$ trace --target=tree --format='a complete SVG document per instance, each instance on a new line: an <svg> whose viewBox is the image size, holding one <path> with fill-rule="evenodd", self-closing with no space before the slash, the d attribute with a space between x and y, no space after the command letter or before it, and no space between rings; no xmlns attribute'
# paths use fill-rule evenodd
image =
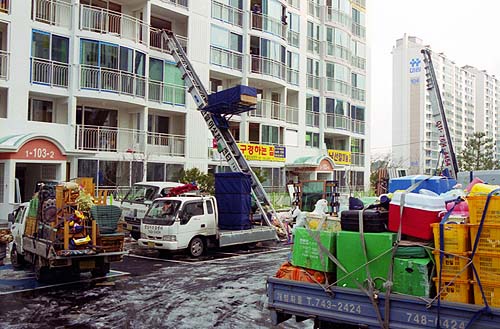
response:
<svg viewBox="0 0 500 329"><path fill-rule="evenodd" d="M201 192L210 194L214 194L214 176L211 174L201 172L198 168L193 168L186 171L183 170L181 173L181 177L180 181L185 184L190 183L196 183Z"/></svg>
<svg viewBox="0 0 500 329"><path fill-rule="evenodd" d="M465 143L465 147L458 153L457 157L459 168L463 171L486 170L490 170L499 168L499 162L495 159L493 138L489 137L488 138L484 132L477 132L468 137Z"/></svg>

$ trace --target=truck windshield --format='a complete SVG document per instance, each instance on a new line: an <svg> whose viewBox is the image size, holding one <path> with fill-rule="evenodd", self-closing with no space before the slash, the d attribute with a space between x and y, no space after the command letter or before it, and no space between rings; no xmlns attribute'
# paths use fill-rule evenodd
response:
<svg viewBox="0 0 500 329"><path fill-rule="evenodd" d="M132 202L136 202L153 201L156 197L158 193L159 188L154 186L136 185L134 185L129 191L126 196L125 195L124 201Z"/></svg>
<svg viewBox="0 0 500 329"><path fill-rule="evenodd" d="M176 200L158 200L151 205L146 214L142 222L146 224L165 225L172 225L174 222L178 212L181 202Z"/></svg>

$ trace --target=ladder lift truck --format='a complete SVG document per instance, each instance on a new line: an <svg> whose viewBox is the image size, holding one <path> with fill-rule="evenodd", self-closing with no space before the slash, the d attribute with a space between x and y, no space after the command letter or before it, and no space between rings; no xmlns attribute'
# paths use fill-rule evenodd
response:
<svg viewBox="0 0 500 329"><path fill-rule="evenodd" d="M391 294L388 288L388 292L372 293L360 285L360 290L336 286L326 287L320 285L271 277L267 281L268 307L271 313L272 324L276 325L295 316L296 321L302 321L308 319L314 319L314 328L346 328L350 325L356 328L398 328L402 329L421 328L465 329L470 328L498 328L500 321L500 308L480 305L440 301L439 296L433 299ZM443 160L444 170L449 176L456 179L458 168L449 133L444 110L429 49L423 49L422 52L426 66L427 87L430 97L435 125L437 129ZM487 301L483 294L483 302ZM329 256L335 262L336 258Z"/></svg>

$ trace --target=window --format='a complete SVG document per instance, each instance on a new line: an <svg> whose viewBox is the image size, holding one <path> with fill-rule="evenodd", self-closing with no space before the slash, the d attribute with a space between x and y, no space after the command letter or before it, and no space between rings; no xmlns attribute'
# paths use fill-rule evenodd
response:
<svg viewBox="0 0 500 329"><path fill-rule="evenodd" d="M319 61L313 60L315 59L308 58L307 61L307 74L313 75L315 76L319 76Z"/></svg>
<svg viewBox="0 0 500 329"><path fill-rule="evenodd" d="M289 12L288 15L288 26L290 30L296 32L300 32L300 15L299 15Z"/></svg>
<svg viewBox="0 0 500 329"><path fill-rule="evenodd" d="M364 140L360 139L352 138L351 141L351 152L356 153L364 153Z"/></svg>
<svg viewBox="0 0 500 329"><path fill-rule="evenodd" d="M351 116L352 118L357 120L364 121L365 119L365 110L363 107L353 106L355 105L351 106Z"/></svg>
<svg viewBox="0 0 500 329"><path fill-rule="evenodd" d="M326 76L329 78L334 78L335 80L339 80L348 83L350 83L350 73L348 67L345 66L337 63L331 63L327 62L326 65Z"/></svg>
<svg viewBox="0 0 500 329"><path fill-rule="evenodd" d="M163 61L158 59L150 58L149 69L149 78L152 80L159 81L163 81Z"/></svg>
<svg viewBox="0 0 500 329"><path fill-rule="evenodd" d="M62 63L69 63L69 39L65 37L60 36L51 34L46 32L38 31L34 30L32 34L32 49L31 51L32 57L42 59L50 60Z"/></svg>
<svg viewBox="0 0 500 329"><path fill-rule="evenodd" d="M211 30L211 45L222 48L242 53L242 36L220 27L212 25Z"/></svg>
<svg viewBox="0 0 500 329"><path fill-rule="evenodd" d="M305 136L306 138L306 146L318 148L319 146L319 133L308 132L307 131Z"/></svg>
<svg viewBox="0 0 500 329"><path fill-rule="evenodd" d="M208 214L212 214L214 213L212 201L211 200L207 200L206 202L207 212Z"/></svg>
<svg viewBox="0 0 500 329"><path fill-rule="evenodd" d="M306 99L306 110L308 111L319 112L319 97L315 96L308 95Z"/></svg>
<svg viewBox="0 0 500 329"><path fill-rule="evenodd" d="M319 40L320 39L319 34L319 25L315 24L312 22L308 21L307 24L307 34L308 38L311 38L315 40Z"/></svg>
<svg viewBox="0 0 500 329"><path fill-rule="evenodd" d="M180 217L180 224L183 225L187 224L191 218L191 217L196 216L202 215L204 214L203 205L203 201L199 202L192 202L185 204L184 208Z"/></svg>
<svg viewBox="0 0 500 329"><path fill-rule="evenodd" d="M287 66L295 70L299 70L299 54L293 52L287 51Z"/></svg>
<svg viewBox="0 0 500 329"><path fill-rule="evenodd" d="M134 71L136 74L144 77L145 75L145 58L146 58L145 54L137 51L134 53L136 54L135 59L135 66Z"/></svg>
<svg viewBox="0 0 500 329"><path fill-rule="evenodd" d="M274 126L262 125L261 128L261 142L264 144L278 144L280 143L279 136L279 127Z"/></svg>
<svg viewBox="0 0 500 329"><path fill-rule="evenodd" d="M352 73L351 78L351 82L352 86L361 89L365 90L365 77L366 76L355 73Z"/></svg>
<svg viewBox="0 0 500 329"><path fill-rule="evenodd" d="M29 103L28 120L30 121L49 122L53 122L53 104L51 101L47 101L34 99L29 99Z"/></svg>
<svg viewBox="0 0 500 329"><path fill-rule="evenodd" d="M331 98L326 98L325 107L326 114L327 113L334 113L335 111L335 100Z"/></svg>

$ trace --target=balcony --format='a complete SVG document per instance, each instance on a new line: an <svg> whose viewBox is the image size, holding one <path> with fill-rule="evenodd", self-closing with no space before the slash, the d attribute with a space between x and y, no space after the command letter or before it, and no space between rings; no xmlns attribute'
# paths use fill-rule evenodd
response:
<svg viewBox="0 0 500 329"><path fill-rule="evenodd" d="M326 113L326 128L329 129L336 129L345 130L349 131L351 128L351 120L349 117L342 115L330 113Z"/></svg>
<svg viewBox="0 0 500 329"><path fill-rule="evenodd" d="M179 7L183 8L188 9L188 0L161 0L162 2L173 5Z"/></svg>
<svg viewBox="0 0 500 329"><path fill-rule="evenodd" d="M366 37L366 28L363 26L357 23L353 22L352 25L352 33L356 36L360 37L361 39L365 39Z"/></svg>
<svg viewBox="0 0 500 329"><path fill-rule="evenodd" d="M319 90L320 82L320 78L317 76L311 74L307 74L307 87L308 89Z"/></svg>
<svg viewBox="0 0 500 329"><path fill-rule="evenodd" d="M332 92L345 95L345 96L350 97L350 94L351 88L349 84L341 80L336 79L332 78L326 78L326 91L328 92Z"/></svg>
<svg viewBox="0 0 500 329"><path fill-rule="evenodd" d="M101 8L84 5L80 5L80 29L82 30L94 32L102 34L110 34L120 38L130 40L137 43L146 44L147 36L146 34L149 29L149 26L141 20L131 16Z"/></svg>
<svg viewBox="0 0 500 329"><path fill-rule="evenodd" d="M309 0L308 3L308 14L316 18L320 18L320 5L313 0Z"/></svg>
<svg viewBox="0 0 500 329"><path fill-rule="evenodd" d="M262 100L258 102L255 110L249 112L249 116L254 117L264 118L278 120L288 122L286 123L298 124L298 108L286 105L281 103L268 100Z"/></svg>
<svg viewBox="0 0 500 329"><path fill-rule="evenodd" d="M0 79L3 80L8 80L9 78L9 63L10 53L6 51L0 50Z"/></svg>
<svg viewBox="0 0 500 329"><path fill-rule="evenodd" d="M210 53L210 62L211 64L234 70L242 71L243 58L243 54L237 52L231 51L214 46L211 46Z"/></svg>
<svg viewBox="0 0 500 329"><path fill-rule="evenodd" d="M287 82L290 84L297 86L299 85L299 71L291 68L287 68Z"/></svg>
<svg viewBox="0 0 500 329"><path fill-rule="evenodd" d="M352 20L351 19L349 15L340 11L335 8L331 7L325 7L326 13L325 20L327 21L325 22L337 24L341 26L349 28L351 25Z"/></svg>
<svg viewBox="0 0 500 329"><path fill-rule="evenodd" d="M32 20L51 25L63 27L70 29L72 24L72 8L71 3L63 1L55 0L34 0L32 3L33 6L32 11Z"/></svg>
<svg viewBox="0 0 500 329"><path fill-rule="evenodd" d="M286 70L286 66L279 61L263 57L256 55L251 55L250 60L251 60L250 67L252 73L254 73L271 76L285 81Z"/></svg>
<svg viewBox="0 0 500 329"><path fill-rule="evenodd" d="M103 67L99 67L83 65L80 65L80 89L86 89L109 92L143 98L145 97L145 90L146 78L129 72L116 70Z"/></svg>
<svg viewBox="0 0 500 329"><path fill-rule="evenodd" d="M147 154L156 154L172 156L185 156L185 144L186 140L185 136L159 133L151 132L147 132Z"/></svg>
<svg viewBox="0 0 500 329"><path fill-rule="evenodd" d="M292 7L298 9L300 9L300 1L302 0L287 0L287 3Z"/></svg>
<svg viewBox="0 0 500 329"><path fill-rule="evenodd" d="M168 83L152 80L150 80L148 84L148 100L151 101L164 104L170 104L184 106L185 104L185 87Z"/></svg>
<svg viewBox="0 0 500 329"><path fill-rule="evenodd" d="M355 133L361 134L365 134L365 121L358 120L352 119L351 126L351 131Z"/></svg>
<svg viewBox="0 0 500 329"><path fill-rule="evenodd" d="M366 69L366 59L361 57L355 56L353 55L351 58L351 64L355 67L359 69L364 70Z"/></svg>
<svg viewBox="0 0 500 329"><path fill-rule="evenodd" d="M215 0L212 0L212 18L220 20L229 24L237 26L242 28L243 22L243 10L220 2Z"/></svg>
<svg viewBox="0 0 500 329"><path fill-rule="evenodd" d="M352 160L352 165L359 166L364 166L365 164L365 154L363 153L358 153L352 152L351 158Z"/></svg>
<svg viewBox="0 0 500 329"><path fill-rule="evenodd" d="M0 11L1 13L10 14L10 4L11 0L0 0Z"/></svg>
<svg viewBox="0 0 500 329"><path fill-rule="evenodd" d="M351 60L351 52L348 48L329 42L325 42L326 54L327 56L331 56L340 59L350 62Z"/></svg>
<svg viewBox="0 0 500 329"><path fill-rule="evenodd" d="M357 101L365 102L366 98L366 94L365 90L359 88L353 87L352 86L351 94L352 92L351 97L355 100L359 100Z"/></svg>
<svg viewBox="0 0 500 329"><path fill-rule="evenodd" d="M252 29L261 31L269 33L277 36L285 40L287 37L287 25L283 24L282 20L262 14L258 14L256 13L250 12L250 17L251 25Z"/></svg>
<svg viewBox="0 0 500 329"><path fill-rule="evenodd" d="M319 127L319 121L320 113L318 112L306 110L306 126L311 127Z"/></svg>
<svg viewBox="0 0 500 329"><path fill-rule="evenodd" d="M289 30L288 29L288 34L287 41L289 45L296 47L300 47L300 33L295 31Z"/></svg>
<svg viewBox="0 0 500 329"><path fill-rule="evenodd" d="M31 58L31 83L47 85L53 87L58 87L67 88L69 81L69 64L37 58Z"/></svg>
<svg viewBox="0 0 500 329"><path fill-rule="evenodd" d="M167 45L162 35L163 31L163 30L156 28L150 27L152 28L149 28L150 33L150 37L149 44L150 48L164 53L170 54L170 53L167 48ZM188 41L187 37L179 35L176 34L176 37L185 52L187 53Z"/></svg>
<svg viewBox="0 0 500 329"><path fill-rule="evenodd" d="M320 41L310 37L308 37L307 40L307 50L312 53L318 55L319 55L320 47Z"/></svg>

